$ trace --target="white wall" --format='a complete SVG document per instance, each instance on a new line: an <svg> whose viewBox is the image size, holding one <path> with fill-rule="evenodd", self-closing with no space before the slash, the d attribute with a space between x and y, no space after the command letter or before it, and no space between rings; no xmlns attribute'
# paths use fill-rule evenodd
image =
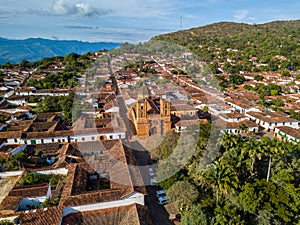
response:
<svg viewBox="0 0 300 225"><path fill-rule="evenodd" d="M101 209L105 209L118 207L131 205L133 204L137 204L144 205L144 195L136 192L133 193L127 196L120 200L108 202L103 202L94 204L84 205L73 207L69 207L63 208L63 217L64 217L72 213L84 212L88 211L92 211Z"/></svg>
<svg viewBox="0 0 300 225"><path fill-rule="evenodd" d="M23 171L10 171L8 172L0 172L0 176L1 180L3 178L12 177L19 176L23 174Z"/></svg>
<svg viewBox="0 0 300 225"><path fill-rule="evenodd" d="M36 171L37 174L44 175L53 175L51 174L60 175L67 175L68 173L68 169L64 168L60 168L58 169L52 170L48 170Z"/></svg>

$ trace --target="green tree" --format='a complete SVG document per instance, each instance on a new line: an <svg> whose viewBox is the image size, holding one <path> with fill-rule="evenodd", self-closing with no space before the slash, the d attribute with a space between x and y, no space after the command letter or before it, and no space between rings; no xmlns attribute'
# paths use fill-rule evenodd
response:
<svg viewBox="0 0 300 225"><path fill-rule="evenodd" d="M238 131L242 132L246 132L246 134L249 130L249 126L248 128L247 124L243 123L242 124L238 126Z"/></svg>
<svg viewBox="0 0 300 225"><path fill-rule="evenodd" d="M167 195L170 200L176 202L178 208L185 206L185 208L189 208L192 204L193 203L197 200L198 196L198 191L196 187L192 184L191 184L187 181L178 181L172 185L167 191Z"/></svg>
<svg viewBox="0 0 300 225"><path fill-rule="evenodd" d="M45 208L49 207L58 206L60 201L60 198L57 197L57 198L48 199L43 202L40 207L41 208Z"/></svg>
<svg viewBox="0 0 300 225"><path fill-rule="evenodd" d="M33 172L32 173L28 173L18 182L21 184L28 185L39 184L42 180L41 175L36 174L38 173Z"/></svg>
<svg viewBox="0 0 300 225"><path fill-rule="evenodd" d="M239 137L234 134L233 134L226 132L224 133L219 137L217 142L218 142L219 146L220 144L222 148L223 147L226 151L230 149L230 148L234 148L239 142L240 141L241 141Z"/></svg>
<svg viewBox="0 0 300 225"><path fill-rule="evenodd" d="M1 220L0 223L0 225L13 225L16 224L8 220Z"/></svg>
<svg viewBox="0 0 300 225"><path fill-rule="evenodd" d="M227 165L217 161L208 166L208 168L204 171L203 176L198 178L200 183L203 188L208 187L215 191L216 197L216 201L218 205L219 200L219 196L220 194L224 196L230 193L234 192L234 191L238 186L238 178L234 170Z"/></svg>
<svg viewBox="0 0 300 225"><path fill-rule="evenodd" d="M8 170L17 170L23 168L25 163L28 161L28 155L23 152L16 154L12 156L9 156L7 160L6 161L6 167L4 167Z"/></svg>
<svg viewBox="0 0 300 225"><path fill-rule="evenodd" d="M202 204L196 204L198 205L194 205L184 214L183 215L181 221L182 225L209 225L211 220L211 216L209 214L208 210L204 209L201 205Z"/></svg>
<svg viewBox="0 0 300 225"><path fill-rule="evenodd" d="M257 81L261 81L265 78L261 75L255 75L254 79Z"/></svg>
<svg viewBox="0 0 300 225"><path fill-rule="evenodd" d="M229 83L233 84L240 85L244 83L245 79L243 76L236 74L232 74L230 75L229 76Z"/></svg>

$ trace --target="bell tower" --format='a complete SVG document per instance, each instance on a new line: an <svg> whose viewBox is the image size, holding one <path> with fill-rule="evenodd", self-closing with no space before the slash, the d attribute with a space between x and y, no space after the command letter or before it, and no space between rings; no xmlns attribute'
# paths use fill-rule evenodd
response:
<svg viewBox="0 0 300 225"><path fill-rule="evenodd" d="M160 100L160 114L162 126L161 125L162 129L161 133L163 134L169 132L167 131L171 131L171 104L169 100L161 99Z"/></svg>
<svg viewBox="0 0 300 225"><path fill-rule="evenodd" d="M136 105L137 125L136 129L138 137L139 136L149 136L149 125L147 117L147 101L144 99L140 100L139 100Z"/></svg>

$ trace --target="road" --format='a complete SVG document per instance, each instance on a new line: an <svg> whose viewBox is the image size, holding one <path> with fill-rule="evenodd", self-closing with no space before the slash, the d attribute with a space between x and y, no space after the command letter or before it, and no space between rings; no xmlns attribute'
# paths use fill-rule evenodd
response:
<svg viewBox="0 0 300 225"><path fill-rule="evenodd" d="M148 152L137 140L133 141L129 140L133 137L133 133L130 127L130 122L128 118L128 110L125 102L118 88L116 79L113 74L111 68L110 70L110 74L115 91L117 95L117 103L119 107L119 111L120 115L124 122L126 129L126 138L123 142L123 145L131 149L134 153L136 160L136 165L130 165L130 171L134 185L142 185L146 187L147 195L145 198L145 203L149 209L152 220L154 225L171 225L175 223L168 221L169 214L163 206L158 205L155 193L159 188L157 186L153 186L149 185L151 177L150 177L148 169L152 162L150 156ZM142 179L137 178L137 170L139 170L139 175L141 173ZM109 57L108 63L110 69L110 56Z"/></svg>

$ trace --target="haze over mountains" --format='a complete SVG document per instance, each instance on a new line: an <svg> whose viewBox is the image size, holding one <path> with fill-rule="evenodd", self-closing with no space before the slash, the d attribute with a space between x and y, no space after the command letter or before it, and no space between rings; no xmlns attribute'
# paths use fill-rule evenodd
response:
<svg viewBox="0 0 300 225"><path fill-rule="evenodd" d="M109 50L120 46L120 43L102 42L87 42L68 40L53 40L38 38L31 38L23 40L11 40L3 38L0 38L0 64L5 64L3 63L9 62L13 64L18 63L23 60L34 61L49 57L58 56L63 56L67 54L72 53L83 54L89 52L93 52L105 49Z"/></svg>

